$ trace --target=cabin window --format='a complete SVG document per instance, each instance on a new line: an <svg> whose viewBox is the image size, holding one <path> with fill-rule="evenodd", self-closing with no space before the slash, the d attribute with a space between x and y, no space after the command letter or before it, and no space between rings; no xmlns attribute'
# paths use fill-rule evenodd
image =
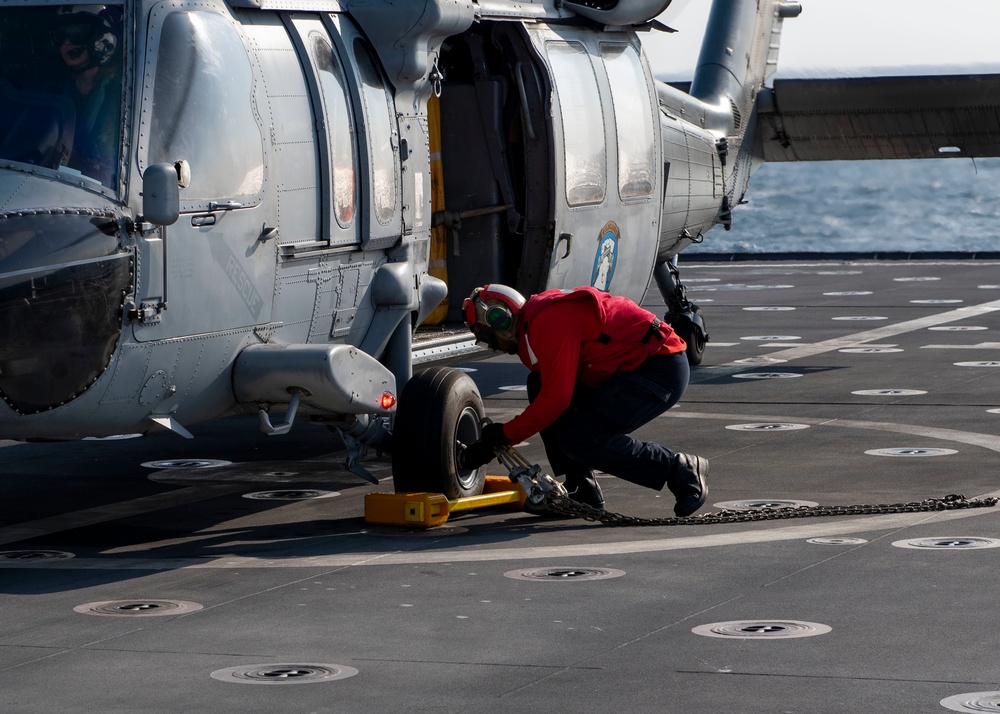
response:
<svg viewBox="0 0 1000 714"><path fill-rule="evenodd" d="M123 6L109 5L71 5L56 7L4 7L0 21L0 149L0 158L93 179L108 187L117 188L122 146Z"/></svg>
<svg viewBox="0 0 1000 714"><path fill-rule="evenodd" d="M246 50L235 27L222 15L209 11L180 10L168 14L163 21L158 45L153 83L148 158L148 164L186 160L191 168L191 182L182 195L184 200L256 196L262 190L264 161L262 138L255 116L252 69Z"/></svg>
<svg viewBox="0 0 1000 714"><path fill-rule="evenodd" d="M368 146L373 169L372 174L372 196L377 220L383 224L388 224L395 214L397 193L395 155L395 146L398 141L395 129L395 118L381 73L371 50L363 40L357 38L354 42L354 52L361 84L362 96L368 115Z"/></svg>
<svg viewBox="0 0 1000 714"><path fill-rule="evenodd" d="M324 121L327 127L330 142L331 166L334 211L338 224L343 228L349 227L353 221L356 209L356 180L355 129L347 93L343 68L328 38L319 32L311 32L309 36L309 51L318 74L324 109Z"/></svg>
<svg viewBox="0 0 1000 714"><path fill-rule="evenodd" d="M611 89L617 137L619 193L622 199L647 197L652 195L654 184L655 138L649 92L639 53L632 45L602 44L601 49Z"/></svg>
<svg viewBox="0 0 1000 714"><path fill-rule="evenodd" d="M600 94L590 56L581 44L573 42L551 42L546 45L546 51L552 71L563 130L566 182L566 199L570 206L600 203L605 199L607 164L604 123Z"/></svg>

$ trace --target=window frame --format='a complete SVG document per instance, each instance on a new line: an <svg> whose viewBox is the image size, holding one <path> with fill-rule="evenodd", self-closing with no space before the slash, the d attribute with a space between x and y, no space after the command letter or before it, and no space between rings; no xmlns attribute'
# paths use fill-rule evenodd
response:
<svg viewBox="0 0 1000 714"><path fill-rule="evenodd" d="M655 192L656 186L656 129L653 112L654 106L650 92L641 53L633 44L625 42L600 42L599 47L610 90L616 137L618 188L618 196L624 204L650 200ZM628 163L623 148L623 143L628 143L633 130L637 128L636 123L631 119L636 116L642 117L644 139L642 143L646 145L646 169L648 173L648 190L643 193L625 193L624 188L630 183L625 181ZM614 59L610 59L607 50L612 48L621 50L621 56L631 53L635 60L629 64L638 72L631 77L640 81L636 86L628 87L622 85L614 79L623 76L609 70ZM621 111L621 104L625 97L645 97L644 106L645 112L633 112ZM643 92L639 92L640 86Z"/></svg>
<svg viewBox="0 0 1000 714"><path fill-rule="evenodd" d="M349 57L352 61L344 61L343 65L354 112L355 137L358 160L358 170L356 181L358 201L354 229L359 234L361 251L384 250L398 244L403 234L403 190L402 163L399 150L400 132L393 87L382 66L381 58L351 17L341 13L323 13L321 17L342 60ZM394 183L393 208L390 218L383 221L377 216L373 194L374 170L372 158L372 138L369 131L374 121L373 114L363 95L362 79L359 75L357 63L353 61L353 46L358 38L366 44L382 83L386 109L391 129Z"/></svg>
<svg viewBox="0 0 1000 714"><path fill-rule="evenodd" d="M286 27L300 58L309 89L314 121L316 128L322 186L321 207L321 234L324 244L333 247L354 246L360 241L362 198L359 184L361 144L359 140L357 98L351 84L349 64L344 62L342 44L337 33L321 15L297 13L283 16ZM336 129L328 120L336 118L328 110L330 103L321 74L323 70L319 67L313 54L312 38L317 34L329 44L334 65L339 72L341 82L339 100L342 96L350 124L349 128L353 182L352 195L352 213L348 220L342 221L337 201L337 180L335 168L338 164L337 143L333 133Z"/></svg>
<svg viewBox="0 0 1000 714"><path fill-rule="evenodd" d="M118 116L118 134L113 178L109 183L102 182L100 178L69 167L64 162L55 168L33 163L24 163L15 159L0 157L0 162L7 167L56 178L60 181L85 188L90 191L108 197L120 198L125 195L129 181L129 168L131 141L128 129L133 111L131 100L135 72L132 60L134 55L133 36L129 30L134 24L134 4L123 0L108 0L104 5L120 9L122 13L120 47L115 51L118 55L121 89L118 97L121 111ZM13 9L30 11L35 10L56 9L66 4L48 0L35 0L20 3Z"/></svg>
<svg viewBox="0 0 1000 714"><path fill-rule="evenodd" d="M548 63L562 127L562 149L564 168L564 198L569 208L579 208L603 204L608 198L608 147L603 96L594 64L587 46L579 40L560 40L545 40L545 56ZM564 66L552 61L554 49L558 51L564 48L576 48L580 51L560 52L563 56L577 56L581 70L584 60L589 70L589 76L593 81L586 85L586 91L592 91L593 95L589 98L597 108L597 113L591 117L596 123L590 122L590 128L599 128L600 143L600 168L597 174L601 181L599 198L587 198L580 200L573 197L572 190L585 184L571 183L571 152L573 148L567 139L571 131L585 137L588 133L585 123L570 120L570 109L563 100L570 99L571 92L585 85L574 85L570 76L563 75L561 71ZM585 103L588 97L577 95ZM584 127L579 132L577 126Z"/></svg>
<svg viewBox="0 0 1000 714"><path fill-rule="evenodd" d="M353 65L358 79L358 94L368 120L366 127L379 127L378 119L386 119L390 130L387 137L373 136L374 132L368 133L366 143L370 169L369 174L369 193L372 214L381 226L390 226L399 215L401 190L399 148L399 133L390 84L385 76L378 56L372 44L359 35L351 39L349 51L354 61ZM391 192L392 204L379 204L379 192L374 183L379 170L388 173L392 178ZM378 77L379 86L367 84L362 74L358 51L363 53L372 73ZM387 138L392 159L391 166L387 167L382 155L376 151L375 143L378 138Z"/></svg>

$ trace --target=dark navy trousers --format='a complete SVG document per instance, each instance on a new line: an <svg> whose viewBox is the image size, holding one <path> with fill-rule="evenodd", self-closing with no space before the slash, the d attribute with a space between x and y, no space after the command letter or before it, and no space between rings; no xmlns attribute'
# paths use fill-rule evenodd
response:
<svg viewBox="0 0 1000 714"><path fill-rule="evenodd" d="M617 373L597 388L590 388L578 382L570 406L553 424L540 433L555 476L565 475L570 479L586 476L596 469L642 486L658 490L663 488L672 468L674 452L654 442L643 442L633 438L629 434L665 412L679 401L689 383L690 370L686 354L682 352L671 355L652 355L635 370ZM533 401L542 388L540 374L531 372L527 381L529 401Z"/></svg>

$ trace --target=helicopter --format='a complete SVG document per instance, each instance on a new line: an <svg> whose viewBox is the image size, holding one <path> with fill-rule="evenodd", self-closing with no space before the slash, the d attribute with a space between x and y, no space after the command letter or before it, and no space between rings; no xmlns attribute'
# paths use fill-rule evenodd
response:
<svg viewBox="0 0 1000 714"><path fill-rule="evenodd" d="M482 399L470 377L447 366L482 351L461 323L461 301L476 286L499 281L526 294L587 284L638 300L653 279L668 306L665 318L685 338L691 363L701 362L709 338L705 320L681 283L676 256L718 224L728 229L755 169L765 161L996 155L996 77L773 83L782 25L803 10L795 0L715 0L693 82L683 87L657 81L642 49L643 34L673 32L658 19L671 0L148 0L82 2L0 0L0 285L0 439L63 440L168 430L190 438L189 425L230 415L257 414L260 429L271 436L289 432L298 417L330 427L347 445L346 466L362 476L368 450L391 451L395 488L464 496L482 491L484 474L459 467L457 445L477 440L484 413Z"/></svg>

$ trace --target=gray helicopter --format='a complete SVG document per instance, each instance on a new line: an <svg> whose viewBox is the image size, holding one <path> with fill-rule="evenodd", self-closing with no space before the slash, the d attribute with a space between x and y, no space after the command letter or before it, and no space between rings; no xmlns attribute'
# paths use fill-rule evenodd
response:
<svg viewBox="0 0 1000 714"><path fill-rule="evenodd" d="M256 413L266 434L285 434L299 417L330 426L348 445L348 466L362 475L366 449L393 450L396 487L462 496L480 492L484 475L457 467L455 443L475 441L484 409L469 377L446 366L479 350L461 325L460 303L474 286L501 281L528 295L548 288L590 285L638 300L653 277L667 303L666 319L688 340L690 362L700 363L709 337L703 318L680 284L675 257L717 225L729 226L755 168L767 160L996 155L997 77L773 83L781 26L802 9L792 0L715 0L698 68L690 88L656 81L640 44L641 33L671 33L658 19L671 0L144 0L70 4L53 0L0 0L0 438L57 440L165 430L189 437L188 425L229 415Z"/></svg>

